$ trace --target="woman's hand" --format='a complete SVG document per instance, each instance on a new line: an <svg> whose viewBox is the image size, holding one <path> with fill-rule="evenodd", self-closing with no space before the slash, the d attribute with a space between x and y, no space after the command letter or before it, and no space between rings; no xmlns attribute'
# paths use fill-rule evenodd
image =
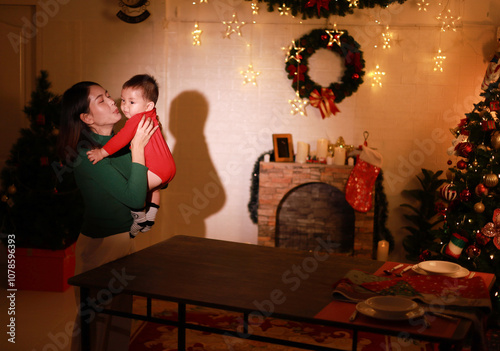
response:
<svg viewBox="0 0 500 351"><path fill-rule="evenodd" d="M139 163L145 165L144 151L144 147L146 146L154 132L158 129L159 125L155 127L153 122L149 117L146 121L145 116L143 116L140 121L137 128L136 133L134 137L131 141L132 162Z"/></svg>

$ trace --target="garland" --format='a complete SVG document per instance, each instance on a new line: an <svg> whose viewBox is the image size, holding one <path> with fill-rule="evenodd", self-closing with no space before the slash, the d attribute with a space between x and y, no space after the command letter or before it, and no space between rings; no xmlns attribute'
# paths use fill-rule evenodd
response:
<svg viewBox="0 0 500 351"><path fill-rule="evenodd" d="M366 8L374 8L376 5L384 8L393 3L403 4L406 0L258 0L258 2L263 2L267 3L267 8L268 12L273 12L275 8L282 13L285 9L291 12L292 16L296 17L300 12L303 19L316 17L319 18L328 18L333 15L345 16L352 13L355 8L361 9ZM247 1L251 1L255 2L255 0L245 0Z"/></svg>
<svg viewBox="0 0 500 351"><path fill-rule="evenodd" d="M322 29L315 29L310 32L299 39L293 42L286 60L285 68L288 73L288 78L292 80L292 86L297 92L300 97L309 99L312 106L319 108L324 118L339 111L334 104L339 103L345 98L353 94L363 82L362 78L364 74L365 61L359 44L349 35L347 31ZM326 88L313 81L308 74L308 59L319 49L323 49L330 50L343 58L345 67L341 82L333 82Z"/></svg>

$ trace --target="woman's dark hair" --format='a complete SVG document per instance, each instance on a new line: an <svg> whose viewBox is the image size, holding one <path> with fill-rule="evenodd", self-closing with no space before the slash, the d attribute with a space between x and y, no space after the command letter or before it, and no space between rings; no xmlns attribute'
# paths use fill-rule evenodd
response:
<svg viewBox="0 0 500 351"><path fill-rule="evenodd" d="M89 94L91 86L100 86L99 84L89 81L82 81L74 85L63 94L59 136L57 148L62 161L66 163L72 162L78 155L78 149L82 148L88 148L96 143L89 137L91 131L89 126L82 121L80 117L81 113L90 113L89 104Z"/></svg>

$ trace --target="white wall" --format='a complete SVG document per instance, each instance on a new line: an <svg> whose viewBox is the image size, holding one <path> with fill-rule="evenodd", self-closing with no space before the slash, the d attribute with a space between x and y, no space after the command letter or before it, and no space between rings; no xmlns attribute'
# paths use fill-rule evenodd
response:
<svg viewBox="0 0 500 351"><path fill-rule="evenodd" d="M336 22L339 29L346 29L361 45L368 74L378 64L386 74L381 88L372 86L368 75L357 93L341 102L337 116L322 120L318 109L307 107L308 117L291 115L288 100L295 95L285 71L283 48L313 29L328 26L326 19L302 20L268 12L262 2L259 16L251 16L250 2L241 0L214 0L195 5L186 0L152 1L149 7L152 17L140 24L125 24L116 18L117 2L109 0L61 1L59 8L36 37L40 47L38 67L48 70L55 91L60 93L78 80L95 80L108 89L114 97L119 97L121 84L132 75L146 71L156 76L162 86L158 109L164 132L177 162L178 174L168 189L163 192L160 219L152 232L137 240L143 247L178 233L252 243L257 243L257 226L251 223L247 209L253 165L259 155L272 148L272 133L292 133L295 148L297 141L309 142L314 150L317 139L327 137L333 142L342 135L347 144L360 145L363 141L363 131L369 131L369 146L376 148L384 156L385 187L390 207L389 226L398 243L407 233L401 230L403 222L399 205L407 200L400 196L401 190L418 186L415 177L423 167L434 170L446 169L447 151L453 138L449 132L479 98L479 89L487 63L496 51L496 27L499 23L500 11L493 1L449 1L449 8L461 18L457 31L442 32L435 17L443 9L433 1L427 11L419 11L414 0L384 9L357 10L353 16L330 18L330 25ZM235 10L240 21L248 22L241 29L242 35L223 39L226 28L221 21L229 21ZM251 63L260 73L256 86L244 85L241 73ZM374 49L374 45L380 42L381 31L387 24L393 35L390 50ZM433 58L440 47L446 57L443 74L434 72ZM200 47L193 47L191 33L197 20L203 32ZM332 54L330 58L322 56L310 65L315 68L330 67L337 58ZM403 249L399 246L393 258L404 257Z"/></svg>

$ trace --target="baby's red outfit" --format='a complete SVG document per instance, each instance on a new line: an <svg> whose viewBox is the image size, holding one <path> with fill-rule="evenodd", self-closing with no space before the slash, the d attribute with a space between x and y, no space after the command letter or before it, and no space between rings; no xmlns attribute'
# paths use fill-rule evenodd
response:
<svg viewBox="0 0 500 351"><path fill-rule="evenodd" d="M176 171L175 163L167 144L159 128L154 133L145 148L145 157L146 167L152 172L161 178L163 185L168 183L174 178ZM115 153L130 143L135 135L138 125L143 115L147 118L151 118L155 126L159 125L156 115L156 109L146 112L137 114L128 119L123 128L102 147L110 156Z"/></svg>

